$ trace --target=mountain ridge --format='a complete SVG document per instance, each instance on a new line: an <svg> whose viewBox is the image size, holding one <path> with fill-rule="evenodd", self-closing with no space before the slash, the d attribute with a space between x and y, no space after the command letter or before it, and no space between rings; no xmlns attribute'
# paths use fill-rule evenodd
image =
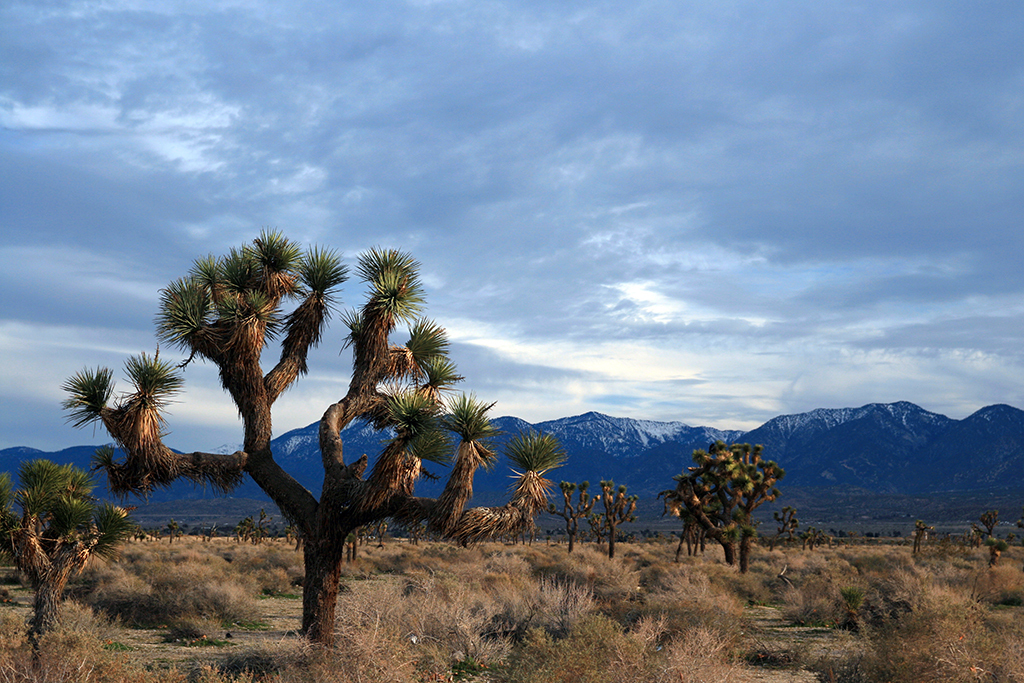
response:
<svg viewBox="0 0 1024 683"><path fill-rule="evenodd" d="M549 432L560 439L570 457L564 466L548 475L554 480L591 481L610 479L629 485L631 494L651 495L671 486L671 478L692 463L692 451L716 441L762 443L766 458L775 460L788 471L781 487L861 489L884 494L979 490L1017 484L1024 475L1024 411L1005 404L985 406L961 421L930 412L908 401L868 404L858 408L816 409L808 412L776 416L755 429L746 431L610 416L595 411L533 424L511 415L492 420L504 433L495 443L498 448L520 430ZM318 492L323 480L318 447L318 422L277 436L272 443L277 462L310 490ZM43 457L87 467L96 446L75 446L52 453L20 446L0 450L0 471L16 469L21 460ZM376 433L366 423L356 422L341 433L349 459L365 453L373 459L387 435ZM479 471L474 488L479 492L499 493L507 488L509 469L500 463L493 471ZM157 493L157 497L204 497L176 484L170 491ZM262 493L249 478L234 494L262 497ZM427 481L416 489L419 495L436 495L443 484ZM442 466L430 465L427 469L438 475Z"/></svg>

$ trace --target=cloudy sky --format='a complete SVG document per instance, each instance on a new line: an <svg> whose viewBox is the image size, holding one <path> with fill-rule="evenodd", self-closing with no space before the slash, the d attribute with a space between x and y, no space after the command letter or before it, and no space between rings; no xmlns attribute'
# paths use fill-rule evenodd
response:
<svg viewBox="0 0 1024 683"><path fill-rule="evenodd" d="M859 2L853 0L585 2L438 0L364 2L231 0L6 0L0 4L0 289L0 445L52 449L107 440L105 434L70 429L59 406L63 379L87 366L121 367L124 356L156 348L152 325L160 288L187 271L194 258L241 245L269 226L301 242L336 247L349 262L372 245L409 249L421 262L433 318L449 329L466 389L498 404L495 413L539 421L590 411L727 428L751 428L778 414L904 399L957 419L994 402L1024 407L1024 230L1020 230L1024 195L1024 4L1017 2ZM171 446L191 449L241 441L238 421L211 368L193 365L186 372L187 390L170 414ZM345 390L349 361L337 322L314 357L312 373L278 403L276 433L314 422ZM350 282L342 295L345 306L361 303L360 283Z"/></svg>

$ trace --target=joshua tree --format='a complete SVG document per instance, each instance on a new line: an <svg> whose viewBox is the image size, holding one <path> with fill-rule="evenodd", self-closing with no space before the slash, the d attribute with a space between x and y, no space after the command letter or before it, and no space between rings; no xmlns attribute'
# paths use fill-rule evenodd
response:
<svg viewBox="0 0 1024 683"><path fill-rule="evenodd" d="M12 559L15 565L30 581L35 592L34 609L29 632L34 643L40 635L53 629L58 622L63 592L71 575L80 571L92 557L108 558L115 555L119 546L131 537L136 527L123 508L107 504L99 505L91 496L93 483L87 472L69 465L58 465L46 460L25 461L19 469L19 486L15 491L8 473L0 474L0 555Z"/></svg>
<svg viewBox="0 0 1024 683"><path fill-rule="evenodd" d="M558 510L554 504L549 504L548 512L563 517L566 521L566 532L568 540L568 554L573 551L576 538L579 532L579 519L588 517L596 500L587 493L589 482L585 481L578 485L572 482L561 481L559 485L564 501L562 510ZM576 503L572 501L573 493L578 490L578 499Z"/></svg>
<svg viewBox="0 0 1024 683"><path fill-rule="evenodd" d="M1006 541L990 536L985 542L989 549L990 555L989 564L990 568L996 566L1002 553L1006 551L1009 547L1009 545Z"/></svg>
<svg viewBox="0 0 1024 683"><path fill-rule="evenodd" d="M779 539L785 534L787 535L787 541L793 541L795 533L799 526L799 522L796 516L796 509L790 506L785 506L782 510L773 512L773 517L778 525L776 534L770 540L769 549L773 550Z"/></svg>
<svg viewBox="0 0 1024 683"><path fill-rule="evenodd" d="M985 512L980 516L979 521L983 524L987 537L992 537L995 528L998 524L998 510L990 510Z"/></svg>
<svg viewBox="0 0 1024 683"><path fill-rule="evenodd" d="M604 527L608 535L608 553L609 559L614 559L615 544L618 526L623 522L631 522L635 520L634 512L638 501L638 495L626 496L626 485L620 485L616 492L614 481L609 480L600 482L601 496L605 511L604 518Z"/></svg>
<svg viewBox="0 0 1024 683"><path fill-rule="evenodd" d="M491 406L468 396L451 402L446 394L460 378L447 355L448 343L443 327L421 317L425 299L415 259L401 251L373 249L359 258L357 272L369 289L364 305L342 317L348 332L343 345L354 353L348 392L326 408L319 424L319 445L325 477L318 499L275 461L271 446L273 407L278 398L306 372L308 351L318 345L334 309L336 289L348 276L336 253L315 246L306 251L277 233L264 232L253 242L220 257L199 258L187 276L168 285L162 292L156 320L158 340L186 354L180 367L146 353L128 359L124 368L135 389L113 401L113 372L105 368L83 370L65 382L69 419L78 427L100 421L127 456L119 463L111 456L98 460L115 492L144 494L182 478L228 492L248 474L303 533L305 571L302 631L309 640L323 644L333 643L337 592L345 539L355 528L389 516L405 526L424 520L431 532L464 543L529 530L538 511L546 510L549 485L543 474L562 462L555 440L535 435L519 440L509 454L518 476L508 505L491 508L466 508L476 468L495 461L486 439L495 434L486 416ZM165 445L164 406L183 384L182 371L195 359L212 362L243 423L243 450L225 455L201 452L177 454ZM371 469L366 456L345 462L340 431L357 419L393 433ZM459 444L444 491L436 500L414 496L414 487L422 472L422 461L447 462L452 454L446 432L453 433ZM261 365L274 339L279 341L280 357L268 372ZM403 346L392 343L391 336L403 322L410 325L409 339Z"/></svg>
<svg viewBox="0 0 1024 683"><path fill-rule="evenodd" d="M859 630L859 612L864 602L865 597L865 593L864 589L856 586L847 586L839 589L841 598L845 609L845 614L841 622L841 627L846 629L855 631Z"/></svg>
<svg viewBox="0 0 1024 683"><path fill-rule="evenodd" d="M169 544L172 544L174 540L179 538L184 534L178 523L172 518L166 526L165 530L168 536Z"/></svg>
<svg viewBox="0 0 1024 683"><path fill-rule="evenodd" d="M738 543L740 573L746 573L752 541L756 534L756 523L752 517L753 511L763 503L774 501L780 493L775 485L784 475L784 470L772 461L766 461L761 458L762 447L745 444L727 445L719 440L706 451L702 449L694 452L693 456L696 466L674 477L677 485L673 495L692 514L706 534L722 546L727 564L736 564L736 548Z"/></svg>
<svg viewBox="0 0 1024 683"><path fill-rule="evenodd" d="M699 550L703 552L706 535L703 530L697 522L696 517L690 513L683 503L681 495L674 489L659 492L658 498L664 498L663 516L670 513L682 520L683 524L673 562L679 563L684 543L687 548L687 556L695 556Z"/></svg>
<svg viewBox="0 0 1024 683"><path fill-rule="evenodd" d="M926 525L922 520L917 520L915 523L915 534L912 554L917 554L921 549L923 541L927 538L928 531L934 530L934 527Z"/></svg>
<svg viewBox="0 0 1024 683"><path fill-rule="evenodd" d="M604 536L606 532L606 521L604 516L598 513L592 513L586 518L590 528L590 532L596 544L599 545L603 542Z"/></svg>

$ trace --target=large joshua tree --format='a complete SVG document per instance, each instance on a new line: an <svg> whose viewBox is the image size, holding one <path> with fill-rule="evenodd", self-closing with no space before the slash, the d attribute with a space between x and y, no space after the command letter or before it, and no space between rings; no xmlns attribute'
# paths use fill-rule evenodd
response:
<svg viewBox="0 0 1024 683"><path fill-rule="evenodd" d="M93 483L87 472L69 465L60 465L42 459L23 462L20 468L17 489L7 473L0 474L0 556L8 556L30 581L35 592L34 609L29 632L33 642L41 635L53 629L58 622L64 589L71 576L82 569L92 557L111 557L134 532L135 526L124 509L110 504L99 505L91 496Z"/></svg>
<svg viewBox="0 0 1024 683"><path fill-rule="evenodd" d="M318 498L276 463L271 448L273 403L307 371L307 353L318 344L335 307L335 290L348 276L335 252L315 247L305 251L279 234L264 232L252 243L220 257L199 258L188 275L163 289L156 322L158 339L188 355L180 367L146 353L128 359L125 370L135 390L112 402L112 371L104 368L80 372L65 383L70 420L79 426L100 420L127 456L120 463L111 456L99 460L115 492L143 494L182 478L229 491L247 474L268 494L304 537L303 633L313 642L332 644L339 578L346 538L356 528L388 517L410 526L422 523L433 533L467 544L495 535L510 535L532 528L534 515L546 508L550 485L543 473L561 463L563 455L552 436L526 435L511 441L506 453L518 472L509 503L499 508L466 508L476 468L490 465L496 457L487 440L496 434L486 415L491 406L471 397L448 398L452 385L461 380L447 355L448 341L442 327L420 316L425 303L416 260L402 251L374 249L360 256L357 272L369 289L363 306L342 316L348 332L343 343L353 354L351 379L346 394L326 408L318 427L324 482ZM244 449L233 454L175 453L164 444L163 408L182 384L181 371L196 358L214 363L244 425ZM340 432L357 418L393 433L369 472L367 456L345 461ZM413 495L423 461L448 462L454 449L454 462L442 494L434 500ZM270 341L279 339L280 357L268 372L261 364ZM390 340L399 323L410 325L408 342L399 346Z"/></svg>

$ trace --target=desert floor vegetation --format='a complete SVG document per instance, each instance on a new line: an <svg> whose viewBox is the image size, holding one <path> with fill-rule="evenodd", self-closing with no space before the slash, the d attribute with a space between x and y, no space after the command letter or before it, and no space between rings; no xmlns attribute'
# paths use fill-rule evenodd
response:
<svg viewBox="0 0 1024 683"><path fill-rule="evenodd" d="M910 543L848 545L804 551L797 546L756 547L746 574L726 564L719 548L674 563L676 541L668 538L620 545L613 561L604 547L582 542L569 554L564 544L507 545L493 542L465 548L448 543L389 541L359 546L357 560L343 565L333 648L324 648L299 637L303 573L302 554L281 540L252 545L221 538L206 542L188 536L175 543L129 542L117 560L94 563L70 584L60 626L41 640L36 663L26 636L32 592L12 568L0 568L0 683L8 681L394 681L588 682L593 681L1024 681L1024 551L1011 546L998 566L989 567L987 548L949 554L934 546L914 555Z"/></svg>

